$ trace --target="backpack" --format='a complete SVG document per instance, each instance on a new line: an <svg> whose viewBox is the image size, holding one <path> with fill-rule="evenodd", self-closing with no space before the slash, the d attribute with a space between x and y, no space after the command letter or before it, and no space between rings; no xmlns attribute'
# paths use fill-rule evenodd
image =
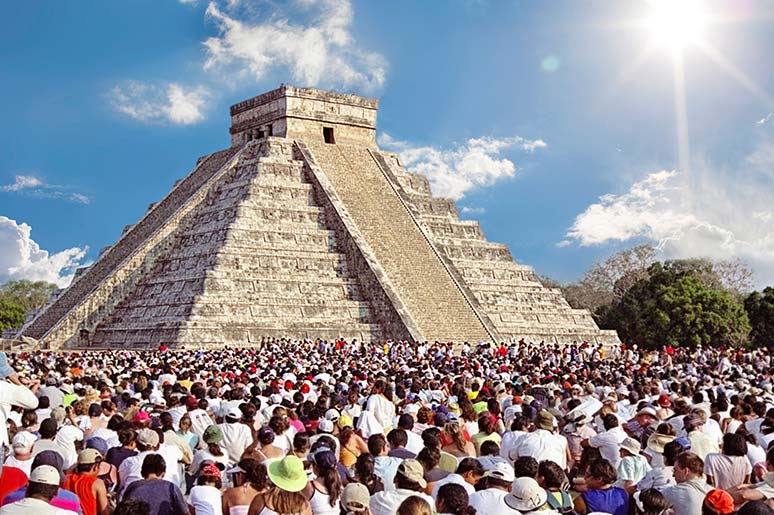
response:
<svg viewBox="0 0 774 515"><path fill-rule="evenodd" d="M554 492L549 491L548 493L547 502L551 509L563 515L578 515L574 508L573 502L570 496L566 491ZM561 496L561 501L553 494L558 492Z"/></svg>

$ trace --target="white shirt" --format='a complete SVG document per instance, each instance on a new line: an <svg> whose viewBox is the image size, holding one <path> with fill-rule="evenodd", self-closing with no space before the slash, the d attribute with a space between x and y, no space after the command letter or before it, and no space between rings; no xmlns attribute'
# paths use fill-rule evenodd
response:
<svg viewBox="0 0 774 515"><path fill-rule="evenodd" d="M16 502L3 506L0 510L0 515L77 515L73 511L57 508L42 500L31 498L25 498Z"/></svg>
<svg viewBox="0 0 774 515"><path fill-rule="evenodd" d="M605 432L597 434L589 439L589 443L592 447L599 448L601 456L609 462L616 468L620 459L620 443L628 436L619 425Z"/></svg>
<svg viewBox="0 0 774 515"><path fill-rule="evenodd" d="M474 486L470 484L460 475L455 473L451 473L444 478L436 482L431 495L433 499L437 499L438 493L440 487L446 484L457 484L461 486L465 489L469 496L473 494L475 490Z"/></svg>
<svg viewBox="0 0 774 515"><path fill-rule="evenodd" d="M7 420L12 406L18 406L27 409L35 409L38 404L38 399L32 391L26 387L18 385L5 381L0 381L0 447L4 446L9 444L7 429Z"/></svg>
<svg viewBox="0 0 774 515"><path fill-rule="evenodd" d="M469 498L469 503L472 507L476 508L476 512L483 515L520 515L520 513L506 505L503 499L508 493L504 491L496 488L490 488L473 493Z"/></svg>
<svg viewBox="0 0 774 515"><path fill-rule="evenodd" d="M385 431L392 426L392 421L395 414L395 405L380 394L376 394L369 397L366 407L366 410L372 413L378 422L381 424Z"/></svg>
<svg viewBox="0 0 774 515"><path fill-rule="evenodd" d="M123 492L129 484L142 479L141 470L145 456L152 454L159 454L164 458L166 466L165 474L163 479L179 486L181 482L179 473L178 462L182 457L181 451L174 446L162 445L158 451L145 451L133 456L126 458L121 464L118 471L120 488Z"/></svg>
<svg viewBox="0 0 774 515"><path fill-rule="evenodd" d="M33 459L32 457L26 460L20 460L16 459L15 455L10 455L6 460L4 465L7 466L17 468L25 472L28 478L30 476Z"/></svg>
<svg viewBox="0 0 774 515"><path fill-rule="evenodd" d="M376 456L374 464L374 473L381 478L384 484L385 490L395 490L394 480L398 467L403 460L394 457L384 456Z"/></svg>
<svg viewBox="0 0 774 515"><path fill-rule="evenodd" d="M407 498L413 496L417 496L428 502L432 512L435 508L435 503L433 498L423 493L404 489L395 489L379 492L370 497L370 510L373 515L395 515L400 504Z"/></svg>
<svg viewBox="0 0 774 515"><path fill-rule="evenodd" d="M424 447L424 443L420 435L417 434L412 431L403 431L407 434L408 440L405 448L412 452L417 456Z"/></svg>
<svg viewBox="0 0 774 515"><path fill-rule="evenodd" d="M204 431L210 426L215 424L214 423L208 413L204 410L198 408L188 412L192 422L192 431L198 435L200 439L200 445L204 445L202 439Z"/></svg>
<svg viewBox="0 0 774 515"><path fill-rule="evenodd" d="M213 486L197 485L192 488L189 497L189 504L193 506L197 515L222 515L222 501L221 492Z"/></svg>
<svg viewBox="0 0 774 515"><path fill-rule="evenodd" d="M662 492L671 505L675 515L694 515L701 512L705 495L713 488L702 478L684 482L665 489Z"/></svg>
<svg viewBox="0 0 774 515"><path fill-rule="evenodd" d="M229 459L229 466L232 466L238 462L247 447L252 444L253 440L252 434L248 426L237 421L236 423L223 423L218 426L223 434L223 440L220 444L221 448L225 451Z"/></svg>
<svg viewBox="0 0 774 515"><path fill-rule="evenodd" d="M518 445L511 454L516 458L527 456L533 457L539 462L545 460L549 460L555 462L563 469L567 470L567 460L568 446L566 438L562 436L543 429L538 429L524 435L518 440Z"/></svg>

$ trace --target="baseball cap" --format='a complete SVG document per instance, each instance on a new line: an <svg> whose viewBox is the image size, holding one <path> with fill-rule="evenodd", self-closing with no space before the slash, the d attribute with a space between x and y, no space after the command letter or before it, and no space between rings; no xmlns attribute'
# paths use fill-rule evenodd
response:
<svg viewBox="0 0 774 515"><path fill-rule="evenodd" d="M424 478L424 470L421 464L417 460L411 459L406 459L398 466L397 473L409 480L418 483L420 487L425 488L427 484Z"/></svg>
<svg viewBox="0 0 774 515"><path fill-rule="evenodd" d="M37 438L31 432L25 431L17 432L12 441L12 447L14 451L21 452L29 452L32 448Z"/></svg>
<svg viewBox="0 0 774 515"><path fill-rule="evenodd" d="M158 446L160 442L158 433L156 431L149 429L143 429L137 432L137 442L145 446L150 447L154 447Z"/></svg>
<svg viewBox="0 0 774 515"><path fill-rule="evenodd" d="M319 432L330 433L332 433L334 429L334 424L331 420L325 419L319 421L318 428Z"/></svg>
<svg viewBox="0 0 774 515"><path fill-rule="evenodd" d="M40 465L32 470L30 476L29 481L32 483L59 486L60 482L60 473L55 467L48 465Z"/></svg>
<svg viewBox="0 0 774 515"><path fill-rule="evenodd" d="M364 511L369 507L370 499L370 494L368 488L361 483L350 483L343 489L340 502L342 507L346 510L355 512Z"/></svg>
<svg viewBox="0 0 774 515"><path fill-rule="evenodd" d="M331 408L332 409L327 410L325 414L324 418L331 421L335 423L339 418L340 416L339 412L335 409Z"/></svg>
<svg viewBox="0 0 774 515"><path fill-rule="evenodd" d="M91 448L87 448L79 452L77 462L79 465L86 464L93 464L102 461L103 457L100 452L95 449Z"/></svg>
<svg viewBox="0 0 774 515"><path fill-rule="evenodd" d="M317 451L308 455L308 460L319 468L327 470L336 468L337 462L335 454L326 448L322 448Z"/></svg>
<svg viewBox="0 0 774 515"><path fill-rule="evenodd" d="M231 406L233 407L229 408L226 414L226 417L238 419L241 419L243 415L241 410L236 406Z"/></svg>
<svg viewBox="0 0 774 515"><path fill-rule="evenodd" d="M515 477L515 473L513 467L509 464L501 461L494 463L490 469L484 474L487 477L493 477L505 481L510 482L514 481Z"/></svg>
<svg viewBox="0 0 774 515"><path fill-rule="evenodd" d="M65 481L65 476L63 472L63 457L58 452L51 450L45 450L40 452L33 458L32 469L38 468L39 466L48 465L59 471L60 479L60 483Z"/></svg>

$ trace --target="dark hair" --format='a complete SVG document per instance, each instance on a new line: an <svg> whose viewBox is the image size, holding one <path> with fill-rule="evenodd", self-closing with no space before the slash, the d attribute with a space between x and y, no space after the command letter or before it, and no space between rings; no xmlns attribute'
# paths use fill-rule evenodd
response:
<svg viewBox="0 0 774 515"><path fill-rule="evenodd" d="M685 452L686 448L680 443L676 441L668 442L664 447L663 455L665 466L673 466L677 457L684 452Z"/></svg>
<svg viewBox="0 0 774 515"><path fill-rule="evenodd" d="M322 480L324 486L328 494L331 507L337 507L342 488L342 482L335 463L331 466L323 462L319 463L315 462L313 466L317 473L318 471L317 478Z"/></svg>
<svg viewBox="0 0 774 515"><path fill-rule="evenodd" d="M371 495L384 490L384 485L382 481L375 473L375 459L372 454L362 453L356 460L354 467L354 471L357 481L365 485L368 489Z"/></svg>
<svg viewBox="0 0 774 515"><path fill-rule="evenodd" d="M680 468L687 469L695 474L702 474L704 469L704 464L702 459L696 454L689 452L684 452L677 457L675 461L675 466L679 466Z"/></svg>
<svg viewBox="0 0 774 515"><path fill-rule="evenodd" d="M398 423L398 428L408 430L412 430L414 426L414 418L409 414L405 413L399 416Z"/></svg>
<svg viewBox="0 0 774 515"><path fill-rule="evenodd" d="M150 505L145 501L134 498L125 498L118 504L113 512L113 515L150 515Z"/></svg>
<svg viewBox="0 0 774 515"><path fill-rule="evenodd" d="M439 512L449 513L453 515L476 515L476 509L469 505L469 497L467 492L463 486L453 483L448 483L441 486L438 491L436 504ZM442 506L442 509L438 506Z"/></svg>
<svg viewBox="0 0 774 515"><path fill-rule="evenodd" d="M603 424L605 431L619 426L619 422L618 418L615 414L609 413L602 417Z"/></svg>
<svg viewBox="0 0 774 515"><path fill-rule="evenodd" d="M747 443L743 435L736 433L726 433L723 437L722 453L728 456L746 456L748 451L747 447Z"/></svg>
<svg viewBox="0 0 774 515"><path fill-rule="evenodd" d="M514 417L511 423L511 431L522 431L527 424L527 418L520 414Z"/></svg>
<svg viewBox="0 0 774 515"><path fill-rule="evenodd" d="M151 474L160 475L166 471L166 464L164 458L158 454L149 454L144 457L141 469L141 474L144 479L146 478Z"/></svg>
<svg viewBox="0 0 774 515"><path fill-rule="evenodd" d="M397 489L402 489L411 490L417 492L421 492L423 489L421 485L417 482L407 478L406 476L400 473L396 473L394 480L394 483Z"/></svg>
<svg viewBox="0 0 774 515"><path fill-rule="evenodd" d="M222 478L211 475L200 475L197 480L197 485L201 486L207 483L213 483L216 488L220 490L222 487Z"/></svg>
<svg viewBox="0 0 774 515"><path fill-rule="evenodd" d="M389 443L391 448L405 447L408 441L408 436L405 430L400 428L396 429L392 429L387 435L387 440Z"/></svg>
<svg viewBox="0 0 774 515"><path fill-rule="evenodd" d="M118 439L120 444L125 447L129 445L136 440L136 434L134 430L129 428L125 428L118 431Z"/></svg>
<svg viewBox="0 0 774 515"><path fill-rule="evenodd" d="M606 485L613 484L617 479L617 473L615 468L605 459L592 461L589 465L586 474L587 476L599 479Z"/></svg>
<svg viewBox="0 0 774 515"><path fill-rule="evenodd" d="M441 430L436 427L431 427L424 430L421 435L425 447L441 447Z"/></svg>
<svg viewBox="0 0 774 515"><path fill-rule="evenodd" d="M771 508L766 501L748 501L741 507L737 513L737 515L774 515L774 509Z"/></svg>
<svg viewBox="0 0 774 515"><path fill-rule="evenodd" d="M515 477L517 478L522 477L529 477L534 479L538 475L539 466L537 460L531 456L522 456L515 460L513 465Z"/></svg>
<svg viewBox="0 0 774 515"><path fill-rule="evenodd" d="M26 497L36 496L45 498L49 501L58 495L59 485L52 485L30 481L28 484L26 492Z"/></svg>
<svg viewBox="0 0 774 515"><path fill-rule="evenodd" d="M481 414L478 418L478 427L480 432L487 434L492 434L495 430L495 424L492 419L492 418L488 412Z"/></svg>
<svg viewBox="0 0 774 515"><path fill-rule="evenodd" d="M368 439L367 445L370 455L378 456L382 453L385 448L386 444L386 437L382 434L378 433L376 434L372 434Z"/></svg>
<svg viewBox="0 0 774 515"><path fill-rule="evenodd" d="M661 492L653 488L640 491L639 497L644 509L642 512L643 515L659 515L670 507L670 503Z"/></svg>
<svg viewBox="0 0 774 515"><path fill-rule="evenodd" d="M310 438L307 432L301 432L295 434L293 438L293 450L298 452L299 451L306 451L310 449Z"/></svg>
<svg viewBox="0 0 774 515"><path fill-rule="evenodd" d="M568 481L567 477L561 467L555 462L548 460L544 460L539 463L537 475L543 477L543 487L546 489L561 489L566 485Z"/></svg>
<svg viewBox="0 0 774 515"><path fill-rule="evenodd" d="M425 447L419 453L416 458L423 466L426 470L430 470L436 467L440 462L441 455L441 451L437 448L433 447Z"/></svg>
<svg viewBox="0 0 774 515"><path fill-rule="evenodd" d="M246 481L251 484L254 488L260 491L264 489L268 486L268 478L266 466L257 460L248 458L239 461L238 465L244 472Z"/></svg>
<svg viewBox="0 0 774 515"><path fill-rule="evenodd" d="M500 452L500 446L495 441L487 440L481 443L480 450L480 456L498 456Z"/></svg>
<svg viewBox="0 0 774 515"><path fill-rule="evenodd" d="M456 474L461 475L471 471L475 472L479 476L483 476L484 472L483 466L480 461L475 458L470 457L466 457L461 460L458 465L456 470Z"/></svg>

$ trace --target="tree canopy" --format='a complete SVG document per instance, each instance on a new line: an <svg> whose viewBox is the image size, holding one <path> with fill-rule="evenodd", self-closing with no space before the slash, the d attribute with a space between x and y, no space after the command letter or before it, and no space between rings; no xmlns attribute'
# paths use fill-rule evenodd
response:
<svg viewBox="0 0 774 515"><path fill-rule="evenodd" d="M750 339L753 344L760 346L770 346L774 345L774 287L768 287L759 292L752 292L744 301L745 310L747 311L751 327Z"/></svg>
<svg viewBox="0 0 774 515"><path fill-rule="evenodd" d="M56 291L57 286L43 281L13 280L0 285L0 330L21 328L26 317L27 311L43 308L51 294Z"/></svg>

